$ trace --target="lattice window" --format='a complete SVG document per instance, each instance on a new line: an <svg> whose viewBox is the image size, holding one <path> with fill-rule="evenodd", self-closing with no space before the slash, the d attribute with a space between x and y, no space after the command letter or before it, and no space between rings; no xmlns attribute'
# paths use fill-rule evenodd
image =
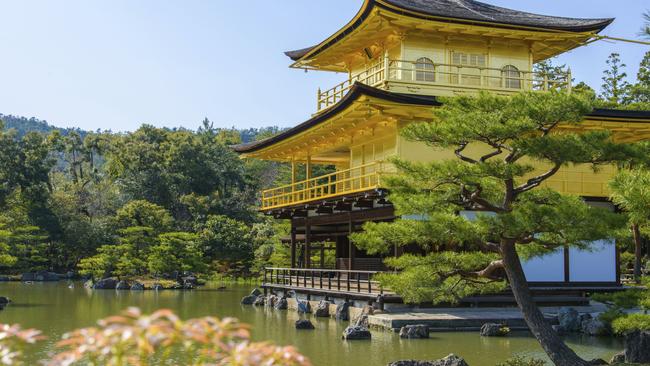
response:
<svg viewBox="0 0 650 366"><path fill-rule="evenodd" d="M522 87L521 73L514 65L508 65L502 68L502 77L504 81L504 87L510 89L521 89Z"/></svg>
<svg viewBox="0 0 650 366"><path fill-rule="evenodd" d="M430 58L422 57L417 60L415 64L416 76L416 81L435 82L435 67L433 62Z"/></svg>

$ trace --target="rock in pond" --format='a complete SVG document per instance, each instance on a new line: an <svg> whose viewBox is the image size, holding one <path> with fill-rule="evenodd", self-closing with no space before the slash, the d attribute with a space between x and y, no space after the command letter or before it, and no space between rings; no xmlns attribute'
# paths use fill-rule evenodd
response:
<svg viewBox="0 0 650 366"><path fill-rule="evenodd" d="M117 284L118 282L116 279L112 278L106 278L100 280L93 284L93 289L116 289Z"/></svg>
<svg viewBox="0 0 650 366"><path fill-rule="evenodd" d="M6 305L12 301L7 297L3 296L0 296L0 306L2 306Z"/></svg>
<svg viewBox="0 0 650 366"><path fill-rule="evenodd" d="M614 355L610 361L610 364L614 364L623 363L625 362L625 352L621 352L615 355Z"/></svg>
<svg viewBox="0 0 650 366"><path fill-rule="evenodd" d="M309 320L305 319L300 319L295 322L295 328L299 330L311 330L315 329L314 325Z"/></svg>
<svg viewBox="0 0 650 366"><path fill-rule="evenodd" d="M451 354L446 357L439 360L433 361L426 361L406 360L398 361L390 363L388 366L468 366L465 360L460 357L453 354Z"/></svg>
<svg viewBox="0 0 650 366"><path fill-rule="evenodd" d="M274 308L276 303L279 301L279 297L276 295L272 294L268 296L266 300L265 306L269 307Z"/></svg>
<svg viewBox="0 0 650 366"><path fill-rule="evenodd" d="M129 290L131 286L130 285L127 281L119 281L116 285L115 289L118 290Z"/></svg>
<svg viewBox="0 0 650 366"><path fill-rule="evenodd" d="M312 312L310 303L306 300L297 300L297 312L300 313L307 314L305 313L310 313Z"/></svg>
<svg viewBox="0 0 650 366"><path fill-rule="evenodd" d="M502 337L507 335L511 332L509 328L503 324L491 323L483 324L480 330L480 335L484 337Z"/></svg>
<svg viewBox="0 0 650 366"><path fill-rule="evenodd" d="M145 288L143 284L139 282L135 282L130 286L130 290L133 291L141 291L145 290Z"/></svg>
<svg viewBox="0 0 650 366"><path fill-rule="evenodd" d="M593 336L604 336L610 334L610 329L605 323L598 319L591 319L587 319L582 322L582 333Z"/></svg>
<svg viewBox="0 0 650 366"><path fill-rule="evenodd" d="M574 308L564 307L559 310L558 315L558 319L559 325L563 326L567 332L577 332L581 330L581 325L580 314Z"/></svg>
<svg viewBox="0 0 650 366"><path fill-rule="evenodd" d="M650 363L650 331L634 331L625 335L625 361L628 363L639 363L643 364Z"/></svg>
<svg viewBox="0 0 650 366"><path fill-rule="evenodd" d="M266 299L264 295L261 295L257 296L253 303L253 306L264 306L266 302Z"/></svg>
<svg viewBox="0 0 650 366"><path fill-rule="evenodd" d="M253 305L253 304L257 298L258 297L253 295L250 295L243 297L241 301L241 304L246 305Z"/></svg>
<svg viewBox="0 0 650 366"><path fill-rule="evenodd" d="M257 297L258 296L262 294L262 291L257 288L255 288L251 291L250 295L253 296Z"/></svg>
<svg viewBox="0 0 650 366"><path fill-rule="evenodd" d="M331 304L329 301L321 300L318 305L314 313L315 317L329 317L330 313L329 312L329 308Z"/></svg>
<svg viewBox="0 0 650 366"><path fill-rule="evenodd" d="M83 287L88 289L92 289L94 287L94 283L92 279L88 279L88 280L84 282Z"/></svg>
<svg viewBox="0 0 650 366"><path fill-rule="evenodd" d="M152 290L159 291L164 289L164 288L161 284L157 283L154 283L152 286Z"/></svg>
<svg viewBox="0 0 650 366"><path fill-rule="evenodd" d="M345 302L340 302L342 303L337 304L335 318L336 320L347 321L349 320L349 303Z"/></svg>
<svg viewBox="0 0 650 366"><path fill-rule="evenodd" d="M277 310L284 310L288 309L288 305L287 298L283 296L284 297L279 298L273 307Z"/></svg>
<svg viewBox="0 0 650 366"><path fill-rule="evenodd" d="M342 339L347 340L367 340L371 339L371 334L368 328L360 326L352 325L354 326L349 326L344 330L342 335Z"/></svg>
<svg viewBox="0 0 650 366"><path fill-rule="evenodd" d="M401 328L399 334L400 338L411 339L425 339L429 338L429 326L422 324L417 325L407 325Z"/></svg>

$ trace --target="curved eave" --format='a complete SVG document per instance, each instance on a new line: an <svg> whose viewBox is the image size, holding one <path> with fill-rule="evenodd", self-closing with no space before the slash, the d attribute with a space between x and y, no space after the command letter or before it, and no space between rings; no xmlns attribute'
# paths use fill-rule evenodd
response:
<svg viewBox="0 0 650 366"><path fill-rule="evenodd" d="M342 39L360 25L371 13L375 7L395 13L425 20L451 21L456 23L533 31L568 33L599 33L614 21L614 18L596 19L580 19L546 16L523 12L520 13L535 15L542 17L569 20L574 20L585 24L547 26L524 24L516 21L508 23L442 15L424 11L414 6L403 5L403 1L389 0L365 0L360 10L350 22L337 32L318 45L297 50L284 52L294 63L291 67L298 67L301 62L319 54Z"/></svg>
<svg viewBox="0 0 650 366"><path fill-rule="evenodd" d="M427 96L395 93L375 88L359 83L355 83L350 90L337 104L323 112L300 124L279 134L266 139L245 144L236 145L232 147L235 152L243 154L252 153L274 145L316 126L330 119L346 109L349 106L363 96L373 97L391 102L408 105L427 106L440 106L441 104L434 96Z"/></svg>
<svg viewBox="0 0 650 366"><path fill-rule="evenodd" d="M646 110L628 110L606 109L593 109L595 110L586 117L606 119L610 119L623 120L630 122L643 122L647 123L650 122L650 111Z"/></svg>

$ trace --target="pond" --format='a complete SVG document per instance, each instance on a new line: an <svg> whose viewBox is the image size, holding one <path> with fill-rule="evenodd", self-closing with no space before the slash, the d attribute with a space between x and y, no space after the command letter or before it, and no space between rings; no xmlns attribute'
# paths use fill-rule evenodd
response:
<svg viewBox="0 0 650 366"><path fill-rule="evenodd" d="M453 352L465 358L471 366L492 366L514 355L543 358L543 352L535 340L526 333L517 333L505 338L481 338L477 332L465 333L432 333L430 340L401 340L396 333L384 331L373 331L373 340L346 342L341 340L340 336L347 323L328 319L312 319L317 329L313 331L296 331L293 324L299 317L294 311L276 311L239 305L240 298L250 292L251 286L233 285L223 292L208 286L199 290L183 291L140 292L84 289L81 283L76 283L74 288L69 288L67 283L43 283L27 284L12 282L0 284L0 295L10 297L14 302L0 312L0 323L20 323L25 327L40 328L50 339L29 355L34 361L44 358L62 334L74 328L94 325L97 319L118 313L129 306L136 306L148 312L162 308L170 308L184 319L211 315L220 317L233 316L253 326L253 337L257 340L270 340L281 345L294 344L302 354L307 355L315 366L376 365L385 365L389 362L401 359L437 359ZM575 335L566 339L567 343L585 358L602 358L606 360L623 348L621 341L616 339L587 337Z"/></svg>

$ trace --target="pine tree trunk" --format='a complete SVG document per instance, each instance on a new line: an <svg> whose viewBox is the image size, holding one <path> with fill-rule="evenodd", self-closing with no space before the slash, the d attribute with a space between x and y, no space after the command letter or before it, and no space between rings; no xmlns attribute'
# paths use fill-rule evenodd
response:
<svg viewBox="0 0 650 366"><path fill-rule="evenodd" d="M641 260L643 255L642 252L642 246L641 235L639 227L637 224L632 224L632 230L634 239L635 247L635 252L634 275L634 279L637 284L641 282Z"/></svg>
<svg viewBox="0 0 650 366"><path fill-rule="evenodd" d="M550 323L546 320L534 301L530 292L520 260L513 242L505 242L501 244L501 252L504 263L506 273L514 296L528 326L535 337L539 342L549 357L556 366L589 366L588 362L582 359L571 349L567 346L552 328Z"/></svg>

